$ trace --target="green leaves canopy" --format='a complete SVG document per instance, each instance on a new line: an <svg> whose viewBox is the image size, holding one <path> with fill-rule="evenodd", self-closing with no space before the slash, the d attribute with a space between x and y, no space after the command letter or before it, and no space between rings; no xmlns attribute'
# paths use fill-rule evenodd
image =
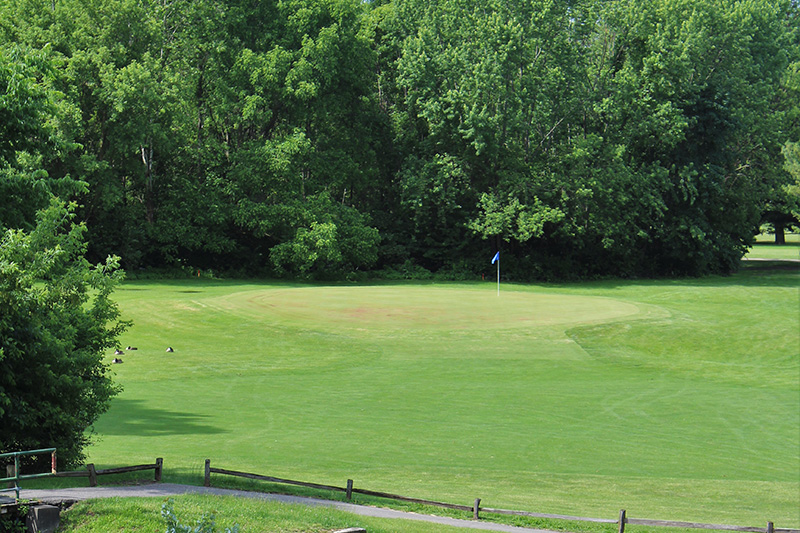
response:
<svg viewBox="0 0 800 533"><path fill-rule="evenodd" d="M118 390L112 383L102 359L104 351L113 346L126 324L118 321L119 311L109 296L121 279L117 258L109 257L105 263L90 266L84 258L83 226L74 224L73 208L55 200L39 214L33 231L6 230L0 239L0 387L0 449L10 451L56 447L62 465L76 465L83 459L83 447L89 442L88 428L107 409L109 401Z"/></svg>
<svg viewBox="0 0 800 533"><path fill-rule="evenodd" d="M499 246L505 250L507 273L513 277L696 274L735 270L764 213L785 204L784 185L791 181L780 149L799 139L792 65L798 65L797 4L790 1L633 0L558 2L547 0L403 0L364 2L353 0L243 2L236 0L137 2L133 0L58 1L22 0L1 6L0 43L43 51L52 68L24 67L33 108L55 105L57 120L25 138L58 138L62 147L40 161L48 176L72 176L89 184L78 197L93 259L117 252L129 267L191 264L196 267L239 265L250 272L328 276L411 261L434 271L465 263L476 274ZM32 150L22 145L4 155L19 170Z"/></svg>

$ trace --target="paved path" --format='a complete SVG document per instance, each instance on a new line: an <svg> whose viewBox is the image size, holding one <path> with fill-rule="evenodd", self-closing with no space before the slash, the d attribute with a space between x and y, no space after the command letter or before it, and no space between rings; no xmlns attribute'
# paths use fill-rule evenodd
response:
<svg viewBox="0 0 800 533"><path fill-rule="evenodd" d="M281 502L284 503L331 507L362 516L423 521L469 529L496 531L515 533L553 533L548 531L511 526L482 521L474 521L405 512L382 508L358 505L342 502L303 497L236 490L164 483L155 483L146 485L113 487L73 488L40 490L34 489L21 489L20 497L24 499L39 500L48 502L116 497L166 497L189 493L200 494L228 495Z"/></svg>

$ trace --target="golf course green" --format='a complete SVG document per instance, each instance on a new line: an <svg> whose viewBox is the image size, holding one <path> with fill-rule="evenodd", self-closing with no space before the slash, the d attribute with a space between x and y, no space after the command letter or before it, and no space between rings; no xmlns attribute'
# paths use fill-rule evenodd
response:
<svg viewBox="0 0 800 533"><path fill-rule="evenodd" d="M493 283L406 283L359 285L319 285L201 279L125 282L115 295L125 318L134 324L119 341L133 347L112 370L123 391L95 427L97 442L88 450L89 460L100 466L141 464L163 456L167 475L200 481L206 457L217 467L340 486L350 477L362 488L468 505L480 497L484 506L614 519L623 507L633 517L763 526L770 519L778 527L800 527L800 277L796 271L747 269L734 276L690 280L614 281L551 285L502 285L499 296Z"/></svg>

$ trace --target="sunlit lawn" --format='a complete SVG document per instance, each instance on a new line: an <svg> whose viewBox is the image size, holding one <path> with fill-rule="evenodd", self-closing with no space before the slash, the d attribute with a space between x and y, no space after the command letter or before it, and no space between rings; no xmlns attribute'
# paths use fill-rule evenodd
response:
<svg viewBox="0 0 800 533"><path fill-rule="evenodd" d="M792 233L787 233L785 236L786 244L776 245L774 235L768 234L762 234L757 236L755 245L750 249L746 255L747 258L785 259L792 259L796 260L800 259L800 234Z"/></svg>
<svg viewBox="0 0 800 533"><path fill-rule="evenodd" d="M167 479L202 482L203 459L210 458L214 466L341 486L351 477L358 487L469 505L479 496L484 506L612 518L624 507L630 516L752 525L800 526L800 315L797 271L748 270L733 277L670 281L606 282L561 285L504 285L498 298L493 283L312 286L254 282L198 280L126 283L116 294L126 317L136 322L120 343L139 347L112 368L125 390L95 427L100 440L88 452L97 465L140 464L164 456Z"/></svg>
<svg viewBox="0 0 800 533"><path fill-rule="evenodd" d="M203 515L213 515L219 532L238 524L242 533L275 532L293 532L324 533L354 527L366 528L370 533L454 533L465 529L405 520L383 519L357 516L340 511L322 507L312 507L227 497L193 495L174 498L173 510L181 525L195 527ZM61 531L65 533L107 533L111 531L165 531L165 522L160 513L165 500L154 498L115 498L80 503L62 515Z"/></svg>

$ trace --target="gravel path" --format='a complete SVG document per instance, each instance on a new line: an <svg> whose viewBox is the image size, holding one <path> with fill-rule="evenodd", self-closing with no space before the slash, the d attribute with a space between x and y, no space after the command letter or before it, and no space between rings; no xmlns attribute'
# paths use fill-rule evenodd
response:
<svg viewBox="0 0 800 533"><path fill-rule="evenodd" d="M496 531L515 533L553 533L548 531L504 525L489 522L465 520L406 512L321 499L246 491L163 483L144 485L112 487L74 488L40 490L34 489L22 489L19 496L23 499L38 500L45 502L59 502L65 500L79 500L116 497L166 497L190 493L235 496L274 501L290 504L295 504L331 507L362 516L423 521L469 529Z"/></svg>

